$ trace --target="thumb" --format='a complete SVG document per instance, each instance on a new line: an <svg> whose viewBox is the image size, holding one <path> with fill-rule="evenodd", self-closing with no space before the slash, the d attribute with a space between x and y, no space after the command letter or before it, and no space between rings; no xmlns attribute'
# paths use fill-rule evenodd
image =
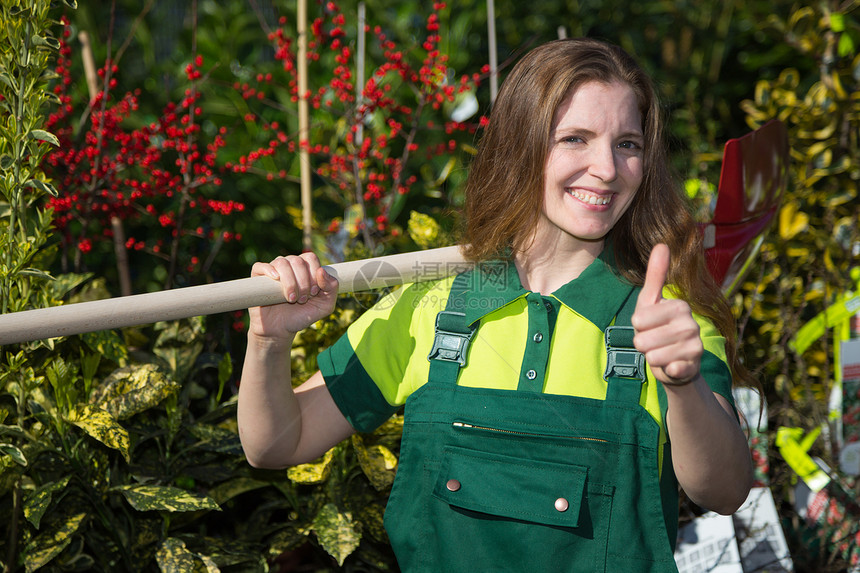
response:
<svg viewBox="0 0 860 573"><path fill-rule="evenodd" d="M339 284L338 279L328 273L324 267L320 267L316 269L315 278L317 285L324 292L337 292Z"/></svg>
<svg viewBox="0 0 860 573"><path fill-rule="evenodd" d="M662 300L662 292L666 281L669 268L670 258L670 252L668 246L664 244L656 244L652 250L647 267L645 281L638 298L638 304L655 304Z"/></svg>

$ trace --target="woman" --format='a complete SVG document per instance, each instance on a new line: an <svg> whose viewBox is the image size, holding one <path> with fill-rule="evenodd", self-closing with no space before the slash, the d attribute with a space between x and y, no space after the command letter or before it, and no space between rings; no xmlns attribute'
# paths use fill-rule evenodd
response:
<svg viewBox="0 0 860 573"><path fill-rule="evenodd" d="M732 315L705 269L695 225L667 171L659 109L651 82L631 57L617 47L590 39L552 41L533 50L516 65L502 87L467 181L466 255L478 263L475 270L437 282L404 286L357 320L342 339L318 357L321 370L293 393L290 384L290 346L295 333L333 311L337 285L311 253L255 265L252 273L280 280L290 303L251 310L251 327L239 398L239 428L248 461L255 466L280 467L311 460L353 432L372 430L405 403L405 422L399 469L385 517L393 548L404 571L671 571L677 523L677 485L700 505L727 515L739 508L753 482L750 455L731 400L732 375L745 376L734 351Z"/></svg>

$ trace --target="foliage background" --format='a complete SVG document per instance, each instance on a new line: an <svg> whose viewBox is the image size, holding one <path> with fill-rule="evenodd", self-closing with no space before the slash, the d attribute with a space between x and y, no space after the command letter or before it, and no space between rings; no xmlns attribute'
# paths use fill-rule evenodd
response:
<svg viewBox="0 0 860 573"><path fill-rule="evenodd" d="M235 385L243 356L242 316L226 316L4 347L0 359L0 509L13 518L2 525L0 558L6 570L192 571L396 570L381 527L381 512L395 470L400 419L396 417L374 435L358 436L332 450L321 461L284 472L260 472L245 465L235 432ZM495 2L501 74L529 47L559 36L591 35L619 43L640 58L660 87L671 124L670 144L676 168L706 220L712 204L723 143L776 116L788 124L792 149L792 184L778 220L741 289L733 297L745 358L761 381L769 407L767 471L799 571L842 571L857 554L857 516L849 505L829 514L830 522L809 526L794 508L795 475L772 443L776 427L829 428L811 450L836 468L839 444L825 405L834 381L833 338L829 333L800 355L787 344L798 328L857 285L850 275L857 258L860 115L860 28L857 1L687 1L535 0L529 3ZM99 2L86 0L69 12L71 57L68 96L85 105L89 99L78 32L89 32L96 67L116 59L114 99L139 89L136 108L121 123L130 132L163 118L165 105L183 100L190 85L200 92L200 143L226 130L226 145L219 153L219 183L204 190L220 201L242 202L244 210L224 217L202 216L201 224L228 230L241 240L185 248L187 257L215 254L206 268L181 265L174 285L243 278L253 262L300 250L298 162L286 146L239 171L241 158L268 145L276 120L294 142L297 126L287 73L270 32L295 29L295 3L274 0ZM462 198L460 187L478 131L479 115L489 113L486 3L469 0L434 9L424 2L367 0L367 17L417 69L427 56L428 17L438 12L438 52L448 57L428 91L466 79L468 88L423 114L415 141L420 151L445 147L426 158L416 151L403 168L416 182L400 199L386 186L379 203L340 188L330 171L315 175L315 247L331 260L440 246L453 240ZM120 294L121 277L112 242L96 234L87 253L51 234L37 209L52 189L33 184L26 201L30 240L14 238L16 265L3 266L4 280L17 286L3 303L11 310ZM331 48L338 15L343 15L343 45L356 46L357 2L310 3L311 18L323 18L327 32L310 69L312 89L331 85L338 53ZM335 315L302 333L293 361L296 380L315 370L315 358L375 296L344 296ZM312 112L311 145L341 145L355 120L349 101ZM128 252L134 293L162 289L170 273L169 261L143 248ZM129 217L124 221L130 237L170 239L157 218ZM57 108L36 91L28 103L30 134ZM441 126L473 92L478 112L449 134ZM422 94L407 82L392 81L396 101L414 109ZM373 32L367 35L370 70L389 60ZM7 31L2 71L15 77L14 34ZM396 111L382 109L368 123L368 133L383 133ZM7 146L25 132L3 136L3 161L27 161ZM400 158L407 144L393 136L380 150ZM0 230L11 228L9 195L0 204ZM202 78L191 80L185 70L200 55ZM849 497L858 495L854 482L841 476ZM52 183L30 160L34 180ZM39 78L48 91L58 82L47 73ZM45 30L60 39L61 27L44 21ZM329 155L317 153L314 167L326 165ZM16 18L4 4L5 29ZM28 267L58 276L47 282ZM84 146L84 127L71 136Z"/></svg>

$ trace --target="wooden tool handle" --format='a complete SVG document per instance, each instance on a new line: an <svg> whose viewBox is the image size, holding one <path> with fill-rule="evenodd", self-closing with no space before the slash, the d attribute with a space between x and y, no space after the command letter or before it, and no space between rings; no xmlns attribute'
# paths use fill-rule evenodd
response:
<svg viewBox="0 0 860 573"><path fill-rule="evenodd" d="M138 325L231 311L286 302L279 283L267 277L258 276L248 278L197 286L12 313L0 316L0 345ZM323 268L339 280L339 293L356 292L407 283L439 279L471 268L457 246L448 247L333 264Z"/></svg>

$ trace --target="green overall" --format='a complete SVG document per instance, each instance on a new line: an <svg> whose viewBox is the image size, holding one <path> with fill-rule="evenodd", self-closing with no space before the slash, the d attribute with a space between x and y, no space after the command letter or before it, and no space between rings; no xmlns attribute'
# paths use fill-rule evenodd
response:
<svg viewBox="0 0 860 573"><path fill-rule="evenodd" d="M658 424L638 402L645 377L644 360L633 348L630 321L637 293L634 289L616 316L615 326L607 329L608 385L606 400L568 396L457 386L457 375L465 360L469 340L477 326L464 325L464 315L456 310L464 287L455 282L445 310L439 313L428 381L407 399L399 468L385 515L386 528L402 570L440 573L513 571L620 572L676 572L670 540L677 525L677 496L674 505L674 520L664 512L657 466ZM600 372L572 372L570 376L599 376Z"/></svg>

